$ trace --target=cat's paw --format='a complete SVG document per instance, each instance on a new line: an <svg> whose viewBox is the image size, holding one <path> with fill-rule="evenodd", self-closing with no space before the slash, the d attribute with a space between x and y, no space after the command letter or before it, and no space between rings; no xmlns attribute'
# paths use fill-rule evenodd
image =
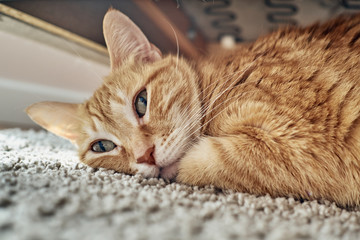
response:
<svg viewBox="0 0 360 240"><path fill-rule="evenodd" d="M176 162L168 166L161 169L160 175L163 179L170 180L175 180L176 176L177 176L178 170L179 162Z"/></svg>
<svg viewBox="0 0 360 240"><path fill-rule="evenodd" d="M204 138L195 146L180 160L177 178L176 177L177 182L185 183L191 185L203 186L213 184L217 174L218 166L219 162L218 154L212 143L213 139L209 138Z"/></svg>

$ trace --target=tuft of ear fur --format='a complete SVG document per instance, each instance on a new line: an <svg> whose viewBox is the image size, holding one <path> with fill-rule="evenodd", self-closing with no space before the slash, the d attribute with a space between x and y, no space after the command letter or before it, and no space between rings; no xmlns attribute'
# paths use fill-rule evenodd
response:
<svg viewBox="0 0 360 240"><path fill-rule="evenodd" d="M148 40L141 30L125 15L119 11L112 8L110 8L106 14L103 21L103 28L104 36L108 49L110 57L111 63L111 67L112 71L116 69L121 66L122 62L126 59L130 57L134 57L139 60L145 62L153 62L161 59L161 53L159 49L148 41Z"/></svg>
<svg viewBox="0 0 360 240"><path fill-rule="evenodd" d="M78 115L79 104L64 103L56 102L40 102L32 105L26 108L26 112L32 120L44 128L53 133L69 140L76 145L76 140L79 135L79 129L78 129L81 119Z"/></svg>

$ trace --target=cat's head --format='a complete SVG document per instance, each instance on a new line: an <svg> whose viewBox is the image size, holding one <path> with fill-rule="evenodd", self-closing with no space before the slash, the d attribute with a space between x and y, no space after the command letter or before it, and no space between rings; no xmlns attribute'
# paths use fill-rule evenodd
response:
<svg viewBox="0 0 360 240"><path fill-rule="evenodd" d="M116 10L110 9L105 16L103 24L105 39L108 47L111 63L111 74L104 79L103 84L93 95L89 100L81 104L76 104L52 102L41 102L28 107L27 112L30 117L41 126L58 135L68 139L78 147L80 157L83 162L93 167L101 167L132 174L140 173L148 177L158 176L161 170L173 165L185 152L199 135L201 106L200 108L198 87L196 83L196 74L184 59L173 56L163 57L158 49L150 43L142 32L127 16Z"/></svg>

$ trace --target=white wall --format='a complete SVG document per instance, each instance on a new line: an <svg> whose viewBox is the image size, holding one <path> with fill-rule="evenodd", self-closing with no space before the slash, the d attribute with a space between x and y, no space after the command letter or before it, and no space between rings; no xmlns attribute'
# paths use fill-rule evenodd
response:
<svg viewBox="0 0 360 240"><path fill-rule="evenodd" d="M81 102L88 98L92 93L102 82L102 78L108 74L109 70L109 66L81 57L74 48L73 53L21 36L4 31L0 31L0 125L9 124L13 126L17 125L21 126L33 124L24 112L24 109L29 105L36 102L49 100L54 101Z"/></svg>

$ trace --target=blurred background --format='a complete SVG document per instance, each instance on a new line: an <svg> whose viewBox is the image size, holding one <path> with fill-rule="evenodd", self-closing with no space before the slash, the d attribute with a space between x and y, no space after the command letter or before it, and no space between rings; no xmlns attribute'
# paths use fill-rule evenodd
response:
<svg viewBox="0 0 360 240"><path fill-rule="evenodd" d="M131 18L143 31L150 41L159 47L164 54L176 52L178 39L181 54L192 59L220 48L225 41L231 44L253 41L259 36L271 31L282 25L305 25L318 21L324 21L339 14L360 12L360 0L165 0L22 0L6 1L0 0L0 128L13 127L21 127L26 128L35 126L25 114L24 109L33 102L48 101L82 102L87 99L100 84L109 71L109 62L104 39L102 33L102 19L108 8L113 7L120 10Z"/></svg>

